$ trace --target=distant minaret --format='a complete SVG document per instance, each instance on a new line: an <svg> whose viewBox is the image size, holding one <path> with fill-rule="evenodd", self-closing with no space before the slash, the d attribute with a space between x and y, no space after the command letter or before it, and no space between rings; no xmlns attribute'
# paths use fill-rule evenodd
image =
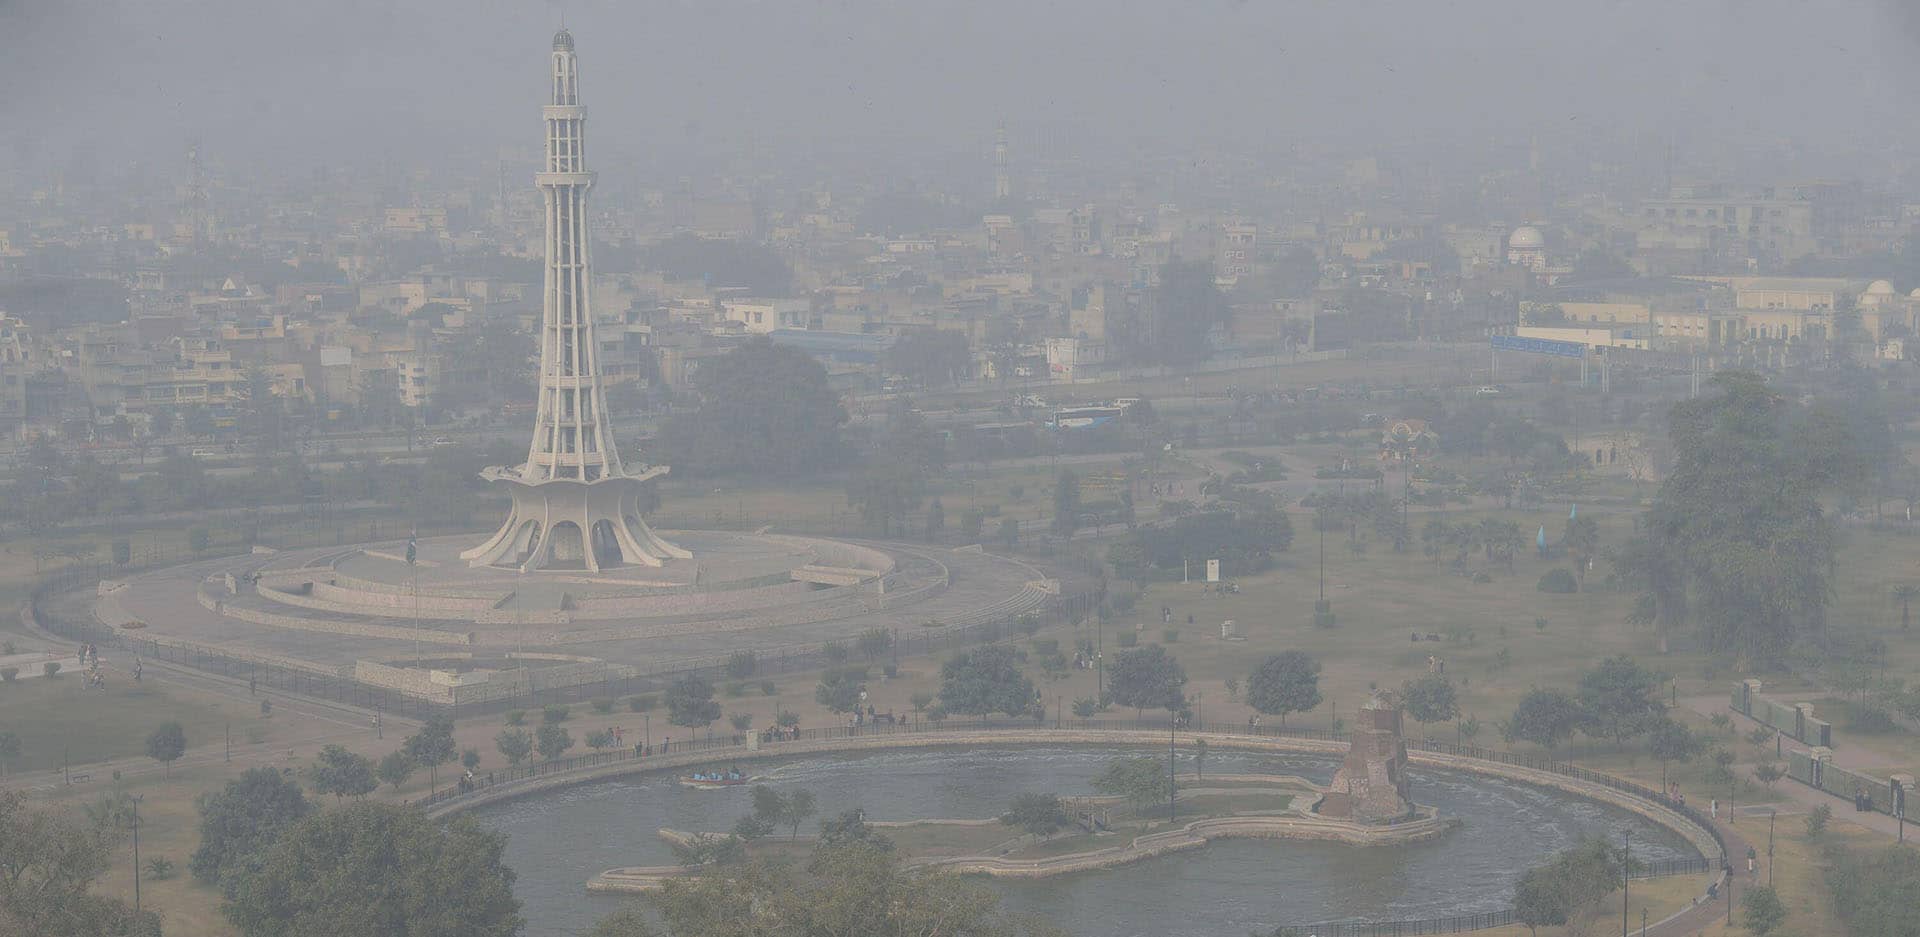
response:
<svg viewBox="0 0 1920 937"><path fill-rule="evenodd" d="M212 217L203 164L200 155L199 142L190 140L188 152L189 180L186 191L184 209L194 249L198 251L205 250L212 240Z"/></svg>
<svg viewBox="0 0 1920 937"><path fill-rule="evenodd" d="M995 201L1002 204L1011 198L1011 189L1008 165L1008 146L1006 126L1003 119L997 126L994 150L995 184Z"/></svg>
<svg viewBox="0 0 1920 937"><path fill-rule="evenodd" d="M591 305L586 195L595 178L584 163L585 108L579 104L573 37L563 28L553 39L551 104L543 108L546 130L546 164L535 180L546 201L545 275L536 420L526 462L514 468L490 467L481 476L510 487L514 502L507 521L488 541L461 554L475 566L495 565L527 570L548 567L600 569L629 564L660 566L669 558L689 558L692 554L654 535L640 516L641 482L668 473L664 465L630 473L622 464L604 405Z"/></svg>

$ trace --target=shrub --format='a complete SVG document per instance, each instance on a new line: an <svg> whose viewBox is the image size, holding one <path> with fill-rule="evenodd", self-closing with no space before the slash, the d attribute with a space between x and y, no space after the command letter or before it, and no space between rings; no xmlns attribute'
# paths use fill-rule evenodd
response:
<svg viewBox="0 0 1920 937"><path fill-rule="evenodd" d="M1828 805L1824 803L1818 805L1806 816L1804 820L1809 838L1817 838L1825 832L1832 815L1832 808Z"/></svg>
<svg viewBox="0 0 1920 937"><path fill-rule="evenodd" d="M524 724L526 714L525 710L515 709L506 712L504 717L506 725L513 726L519 726Z"/></svg>
<svg viewBox="0 0 1920 937"><path fill-rule="evenodd" d="M9 666L5 667L0 667L0 681L9 682L13 682L16 678L19 671L17 667Z"/></svg>
<svg viewBox="0 0 1920 937"><path fill-rule="evenodd" d="M1177 643L1180 632L1176 629L1167 629L1163 631L1163 641L1167 644Z"/></svg>
<svg viewBox="0 0 1920 937"><path fill-rule="evenodd" d="M657 703L656 696L649 694L630 696L627 701L630 711L637 713L647 713L656 707Z"/></svg>
<svg viewBox="0 0 1920 937"><path fill-rule="evenodd" d="M748 713L736 713L729 716L729 721L734 730L738 732L744 733L750 728L752 721L752 715Z"/></svg>
<svg viewBox="0 0 1920 937"><path fill-rule="evenodd" d="M592 700L591 705L595 712L603 714L609 713L613 710L615 701L611 698L600 698Z"/></svg>
<svg viewBox="0 0 1920 937"><path fill-rule="evenodd" d="M1577 592L1577 582L1572 571L1563 567L1557 567L1542 575L1536 586L1537 590L1544 593L1559 594L1571 594Z"/></svg>
<svg viewBox="0 0 1920 937"><path fill-rule="evenodd" d="M570 716L569 706L557 704L551 704L544 707L542 713L542 723L550 725L555 725L566 721Z"/></svg>
<svg viewBox="0 0 1920 937"><path fill-rule="evenodd" d="M1119 646L1125 648L1135 647L1138 642L1138 636L1136 632L1129 630L1123 630L1117 636L1117 641Z"/></svg>
<svg viewBox="0 0 1920 937"><path fill-rule="evenodd" d="M47 677L52 678L57 676L62 666L59 662L54 662L50 661L43 664L43 674Z"/></svg>
<svg viewBox="0 0 1920 937"><path fill-rule="evenodd" d="M735 681L729 683L725 688L726 695L730 697L739 697L745 695L749 685L744 681Z"/></svg>
<svg viewBox="0 0 1920 937"><path fill-rule="evenodd" d="M774 696L777 692L777 687L774 681L770 680L762 680L758 686L763 696Z"/></svg>
<svg viewBox="0 0 1920 937"><path fill-rule="evenodd" d="M1315 602L1314 623L1316 627L1325 628L1331 628L1336 627L1336 616L1331 610L1331 601L1322 599Z"/></svg>
<svg viewBox="0 0 1920 937"><path fill-rule="evenodd" d="M754 675L757 668L757 658L753 651L744 650L735 652L731 655L726 665L726 674L730 677L737 679L743 679Z"/></svg>
<svg viewBox="0 0 1920 937"><path fill-rule="evenodd" d="M164 857L157 856L150 859L146 865L148 878L158 881L166 880L173 877L175 870L175 865L171 860Z"/></svg>
<svg viewBox="0 0 1920 937"><path fill-rule="evenodd" d="M886 678L890 679L898 677L898 670L897 666L889 663L883 666L883 673Z"/></svg>

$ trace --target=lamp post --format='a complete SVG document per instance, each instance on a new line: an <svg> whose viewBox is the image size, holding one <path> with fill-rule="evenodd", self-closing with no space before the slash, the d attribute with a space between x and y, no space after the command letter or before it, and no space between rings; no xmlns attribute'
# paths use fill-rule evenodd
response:
<svg viewBox="0 0 1920 937"><path fill-rule="evenodd" d="M1771 809L1769 816L1769 829L1767 859L1768 864L1769 886L1773 885L1774 828L1778 809Z"/></svg>
<svg viewBox="0 0 1920 937"><path fill-rule="evenodd" d="M132 839L134 871L135 913L139 914L141 906L141 894L139 844L139 825L138 807L144 798L144 794L129 797L132 804Z"/></svg>
<svg viewBox="0 0 1920 937"><path fill-rule="evenodd" d="M1622 888L1623 895L1622 902L1622 937L1628 937L1629 923L1629 903L1631 860L1631 829L1624 831L1623 840Z"/></svg>

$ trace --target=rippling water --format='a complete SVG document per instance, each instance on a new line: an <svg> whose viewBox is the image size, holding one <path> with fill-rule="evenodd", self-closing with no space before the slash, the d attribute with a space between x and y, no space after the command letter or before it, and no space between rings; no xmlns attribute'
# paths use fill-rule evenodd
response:
<svg viewBox="0 0 1920 937"><path fill-rule="evenodd" d="M1695 855L1684 839L1631 813L1542 788L1470 774L1414 770L1414 798L1464 822L1437 840L1403 846L1357 847L1311 842L1231 840L1118 868L1035 881L994 880L1009 907L1045 916L1076 934L1108 936L1235 937L1282 924L1332 920L1393 920L1493 910L1509 905L1516 873L1587 835L1618 836L1631 829L1635 858L1660 859ZM682 788L668 775L647 775L577 787L476 810L475 817L510 835L506 859L519 875L516 887L533 935L576 935L629 898L586 895L584 881L607 867L672 863L672 853L654 832L662 828L723 830L751 809L748 790L696 791ZM966 750L929 749L840 756L755 765L776 787L813 790L822 817L860 806L873 819L994 817L1019 792L1089 793L1089 781L1116 755L1137 753L1116 749L1016 747ZM1338 766L1334 758L1213 752L1206 757L1207 772L1296 774L1325 784Z"/></svg>

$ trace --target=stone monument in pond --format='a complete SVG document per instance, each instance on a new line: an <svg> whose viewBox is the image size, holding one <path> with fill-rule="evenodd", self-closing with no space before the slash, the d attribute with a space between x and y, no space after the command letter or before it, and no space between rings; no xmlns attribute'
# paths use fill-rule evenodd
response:
<svg viewBox="0 0 1920 937"><path fill-rule="evenodd" d="M1349 750L1328 789L1314 810L1321 816L1371 824L1392 823L1414 817L1418 812L1410 797L1406 750L1402 737L1402 715L1400 701L1392 691L1376 690L1358 712Z"/></svg>

